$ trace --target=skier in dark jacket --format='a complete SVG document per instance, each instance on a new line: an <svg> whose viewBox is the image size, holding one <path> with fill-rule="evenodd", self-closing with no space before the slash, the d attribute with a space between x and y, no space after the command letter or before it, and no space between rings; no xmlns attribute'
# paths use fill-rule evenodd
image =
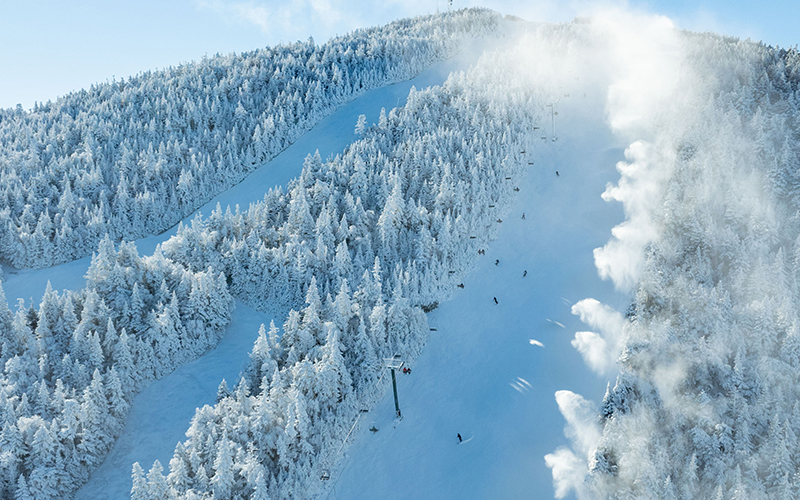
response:
<svg viewBox="0 0 800 500"><path fill-rule="evenodd" d="M457 435L459 442L460 443L462 442L462 438L459 432Z"/></svg>

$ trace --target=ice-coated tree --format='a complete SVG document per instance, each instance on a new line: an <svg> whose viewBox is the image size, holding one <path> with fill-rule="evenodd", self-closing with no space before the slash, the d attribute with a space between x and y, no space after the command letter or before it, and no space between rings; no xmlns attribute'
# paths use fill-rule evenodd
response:
<svg viewBox="0 0 800 500"><path fill-rule="evenodd" d="M144 472L138 462L135 462L132 467L132 479L131 500L148 500L151 498L148 491L148 487Z"/></svg>
<svg viewBox="0 0 800 500"><path fill-rule="evenodd" d="M355 134L357 135L361 135L363 134L366 127L367 120L365 115L361 114L358 118L355 128Z"/></svg>
<svg viewBox="0 0 800 500"><path fill-rule="evenodd" d="M209 218L181 228L178 236L162 245L163 256L193 270L221 264L235 294L254 307L284 307L287 314L279 340L276 328L261 328L242 379L233 394L220 398L215 406L198 409L183 444L194 474L179 496L217 491L252 497L258 490L273 497L313 496L319 487L320 464L335 462L337 449L359 408L372 405L385 386L376 386L381 367L378 359L398 354L411 361L419 353L428 331L423 310L450 295L461 273L477 258L477 244L489 240L498 211L472 210L468 197L491 199L503 210L513 192L505 177L521 174L519 151L527 147L527 135L539 111L527 89L492 71L479 75L493 78L505 90L501 93L485 83L473 84L468 76L456 75L447 86L418 92L408 107L383 113L379 127L370 128L341 156L323 163L308 156L302 174L283 191L275 190L245 212L217 209ZM220 447L224 436L237 451L232 461L241 472L232 483L211 484L228 461ZM428 246L426 264L413 262L421 235ZM251 464L250 452L264 468L263 485ZM444 183L453 195L436 198L446 172L452 179ZM483 130L469 141L463 140L465 130ZM459 179L482 180L477 187ZM334 77L344 82L350 76L343 74ZM478 234L474 244L466 236Z"/></svg>
<svg viewBox="0 0 800 500"><path fill-rule="evenodd" d="M213 493L214 500L224 500L232 497L232 489L234 485L234 454L233 445L228 438L227 433L224 433L217 446L214 462L214 474L211 479L211 485Z"/></svg>

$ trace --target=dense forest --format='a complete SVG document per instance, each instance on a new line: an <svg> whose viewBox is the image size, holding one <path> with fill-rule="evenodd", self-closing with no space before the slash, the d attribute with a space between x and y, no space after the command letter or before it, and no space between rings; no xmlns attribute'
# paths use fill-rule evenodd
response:
<svg viewBox="0 0 800 500"><path fill-rule="evenodd" d="M412 75L435 61L453 54L461 37L482 35L497 28L498 15L479 8L395 22L386 27L361 30L318 47L311 42L265 49L240 56L219 57L97 86L25 112L7 109L0 112L0 174L6 195L0 227L4 258L19 266L44 266L73 259L96 247L83 290L57 292L48 287L38 308L20 301L13 313L0 292L0 424L0 498L31 499L67 498L84 483L112 447L123 426L134 395L154 380L215 347L230 321L233 302L228 283L241 287L241 278L217 259L200 268L198 262L182 259L174 244L149 256L139 256L133 243L117 242L121 235L129 238L161 230L268 159L337 106L366 89ZM312 339L321 339L331 363L341 362L337 333L329 328L327 308L317 310L326 321ZM401 300L405 329L419 333L425 321L418 309ZM315 305L313 280L298 285ZM338 364L325 373L347 375ZM250 377L258 387L260 367ZM224 224L234 224L242 217L238 213ZM345 213L343 197L335 208ZM316 404L334 404L322 398ZM310 215L308 204L301 215Z"/></svg>
<svg viewBox="0 0 800 500"><path fill-rule="evenodd" d="M361 409L371 407L387 388L378 384L384 358L399 356L412 363L426 342L428 331L425 313L449 296L501 223L517 179L528 166L531 132L543 113L545 101L514 68L513 56L492 54L467 73L453 74L443 86L410 93L406 106L386 113L341 155L323 164L317 156L308 156L301 176L283 190L273 190L242 214L218 210L207 219L198 218L163 245L163 255L191 270L220 265L230 275L233 294L256 307L272 304L290 308L281 332L274 324L262 329L251 353L249 365L233 388L221 384L217 404L198 409L184 443L179 443L167 470L157 461L146 475L138 463L134 465L132 498L310 498L321 489L320 475L337 465L343 439Z"/></svg>
<svg viewBox="0 0 800 500"><path fill-rule="evenodd" d="M67 497L86 481L92 470L100 464L121 430L134 395L151 381L170 372L177 366L195 358L216 345L229 321L232 303L224 275L208 270L193 273L157 254L150 257L140 257L132 244L122 243L118 251L107 237L101 243L87 274L87 286L84 290L59 293L48 287L38 308L20 302L15 313L9 310L4 296L0 295L0 330L2 334L0 362L4 367L0 380L0 420L3 424L0 434L0 498L47 499Z"/></svg>
<svg viewBox="0 0 800 500"><path fill-rule="evenodd" d="M800 56L796 50L784 50L715 35L683 33L687 71L702 75L701 84L693 89L695 99L672 98L658 119L659 136L646 146L666 174L658 187L658 200L646 215L657 228L657 235L646 248L645 263L622 333L619 377L609 387L596 418L572 423L574 435L599 437L575 448L578 458L588 452L588 480L573 484L581 498L638 499L712 498L719 499L787 499L800 497L800 402L800 315L800 176L799 110ZM637 182L631 167L623 172L623 182Z"/></svg>
<svg viewBox="0 0 800 500"><path fill-rule="evenodd" d="M383 27L361 29L318 46L312 40L212 58L97 85L24 111L20 108L0 111L0 258L17 268L41 268L70 261L91 253L106 234L114 241L137 238L165 231L215 195L242 180L250 172L267 162L336 108L364 91L415 75L435 61L454 55L463 39L496 31L500 15L484 9L463 9L438 15L396 21Z"/></svg>
<svg viewBox="0 0 800 500"><path fill-rule="evenodd" d="M259 310L278 312L283 323L263 325L238 381L220 381L216 404L199 408L169 464L133 464L131 497L136 500L309 498L324 492L323 474L337 475L347 434L361 411L371 409L384 394L383 359L397 356L412 364L425 345L429 329L425 315L449 298L497 232L531 157L548 104L555 128L555 98L565 77L612 96L615 69L596 71L609 42L589 19L562 25L527 24L515 32L493 11L473 9L398 21L381 28L360 30L318 46L312 40L201 61L95 86L30 109L0 109L0 259L18 268L49 266L94 253L83 290L58 292L48 287L39 305L20 301L12 311L0 290L0 497L21 500L69 497L103 460L121 431L134 396L150 383L216 346L230 322L234 297ZM638 237L642 255L614 263L607 248L595 250L599 272L633 291L625 316L612 312L619 339L581 331L573 342L596 371L611 364L591 358L586 338L605 349L617 376L597 406L566 390L556 395L574 445L547 456L559 497L574 490L580 499L787 499L800 497L800 93L800 53L714 35L670 30L673 90L647 104L650 135L630 145L618 185L609 185L604 198L622 202L628 220L614 231L611 243ZM140 256L130 239L163 231L265 163L336 108L366 90L411 76L436 61L453 55L466 37L510 35L505 46L436 87L411 91L404 107L382 111L377 123L354 122L355 141L334 159L307 156L300 176L244 209L218 206L208 217L198 215L149 256ZM576 315L600 303L576 303Z"/></svg>

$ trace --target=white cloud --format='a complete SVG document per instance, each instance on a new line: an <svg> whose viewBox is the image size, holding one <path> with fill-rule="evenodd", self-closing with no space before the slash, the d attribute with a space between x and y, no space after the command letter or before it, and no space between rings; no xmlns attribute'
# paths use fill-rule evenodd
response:
<svg viewBox="0 0 800 500"><path fill-rule="evenodd" d="M625 321L624 317L617 311L610 307L601 303L595 299L589 298L580 301L572 306L571 313L578 316L582 322L594 328L600 329L606 335L617 339L620 334L624 325Z"/></svg>
<svg viewBox="0 0 800 500"><path fill-rule="evenodd" d="M556 498L563 498L573 489L580 499L588 498L585 486L585 479L588 473L588 455L595 448L601 437L601 432L597 424L596 414L597 410L594 404L586 400L581 396L570 391L557 391L555 397L560 411L565 418L566 424L564 431L565 436L570 439L572 449L560 448L553 453L544 456L546 464L552 471Z"/></svg>
<svg viewBox="0 0 800 500"><path fill-rule="evenodd" d="M544 457L546 465L551 469L556 498L564 498L574 489L580 498L585 494L584 479L587 473L587 465L586 460L582 460L575 455L569 448L560 447L553 453L548 454Z"/></svg>
<svg viewBox="0 0 800 500"><path fill-rule="evenodd" d="M587 365L594 371L598 373L606 373L613 367L621 352L621 345L622 331L625 321L623 316L618 312L594 299L589 298L578 302L572 308L572 313L579 316L582 321L594 329L598 329L601 333L586 331L576 332L575 338L571 343L582 355Z"/></svg>
<svg viewBox="0 0 800 500"><path fill-rule="evenodd" d="M626 220L612 229L612 238L605 246L594 250L595 263L599 274L603 279L611 279L618 289L631 290L637 283L645 263L645 249L648 244L657 240L662 228L659 208L663 202L665 185L674 165L674 154L669 150L662 150L645 141L636 141L629 146L625 152L627 162L618 162L617 169L622 175L617 185L608 185L602 196L604 200L622 202L626 216Z"/></svg>
<svg viewBox="0 0 800 500"><path fill-rule="evenodd" d="M598 334L594 332L584 331L580 331L575 333L575 338L571 341L571 345L580 352L588 366L594 371L600 373L605 373L614 362L611 352L605 340Z"/></svg>

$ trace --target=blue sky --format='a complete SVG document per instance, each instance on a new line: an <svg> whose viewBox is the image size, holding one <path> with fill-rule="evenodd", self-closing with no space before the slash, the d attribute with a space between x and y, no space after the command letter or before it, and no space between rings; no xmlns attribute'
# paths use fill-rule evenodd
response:
<svg viewBox="0 0 800 500"><path fill-rule="evenodd" d="M91 0L0 0L0 107L11 107L20 102L27 110L36 101L44 101L113 77L126 77L141 71L161 68L200 58L205 54L237 52L313 36L317 43L359 27L383 24L397 18L435 12L437 0L175 0L126 2ZM800 15L800 2L771 0L694 1L680 0L632 1L626 4L635 10L666 15L682 28L723 33L787 47L800 43L796 25ZM454 0L455 7L482 5L507 14L515 14L530 20L567 21L598 3L584 1ZM446 0L438 0L439 8L446 8Z"/></svg>

